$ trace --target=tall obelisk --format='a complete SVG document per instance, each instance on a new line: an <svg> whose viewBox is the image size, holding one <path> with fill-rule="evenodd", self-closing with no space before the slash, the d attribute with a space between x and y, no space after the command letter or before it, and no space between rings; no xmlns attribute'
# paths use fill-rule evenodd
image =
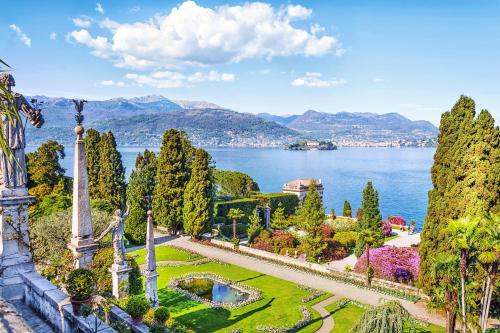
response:
<svg viewBox="0 0 500 333"><path fill-rule="evenodd" d="M145 295L148 300L150 300L151 306L155 308L158 306L157 281L158 275L156 271L156 260L154 238L154 229L152 215L152 211L148 209L147 216L147 223L146 246L146 265L143 272L146 282L146 290Z"/></svg>
<svg viewBox="0 0 500 333"><path fill-rule="evenodd" d="M75 129L76 137L74 159L73 201L72 222L72 237L68 246L72 251L76 268L88 268L91 266L94 252L97 246L93 238L93 232L89 192L88 189L88 180L86 162L85 150L83 138L84 130L82 123L84 118L82 114L84 103L87 101L81 100L72 100L75 104L76 114L75 118L77 123Z"/></svg>

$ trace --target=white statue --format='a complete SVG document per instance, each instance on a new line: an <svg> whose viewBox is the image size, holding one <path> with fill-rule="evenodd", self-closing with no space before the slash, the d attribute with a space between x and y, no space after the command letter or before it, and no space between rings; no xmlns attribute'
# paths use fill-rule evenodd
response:
<svg viewBox="0 0 500 333"><path fill-rule="evenodd" d="M128 216L130 211L129 205L127 203L127 210L123 215L120 209L117 209L113 215L113 221L107 228L96 240L97 243L112 230L112 238L114 253L114 264L122 266L126 265L126 260L124 240L124 223Z"/></svg>

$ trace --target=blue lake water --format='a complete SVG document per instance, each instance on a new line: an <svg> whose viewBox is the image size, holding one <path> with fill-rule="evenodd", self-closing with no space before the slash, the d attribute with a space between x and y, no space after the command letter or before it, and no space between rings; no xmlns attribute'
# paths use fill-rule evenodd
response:
<svg viewBox="0 0 500 333"><path fill-rule="evenodd" d="M301 178L314 178L321 179L324 186L324 202L328 213L333 207L339 215L342 211L344 200L349 200L353 209L353 214L360 205L362 190L368 180L372 180L375 187L379 192L380 208L384 218L390 215L401 215L408 221L412 219L416 220L418 229L422 227L427 205L427 193L431 186L430 170L433 160L434 148L343 148L336 151L291 151L276 149L217 148L208 149L218 168L242 171L252 176L258 183L262 192L279 192L285 182ZM136 154L144 150L137 148L121 148L122 158L128 176L133 168ZM66 158L61 162L68 175L73 175L73 150L66 149Z"/></svg>

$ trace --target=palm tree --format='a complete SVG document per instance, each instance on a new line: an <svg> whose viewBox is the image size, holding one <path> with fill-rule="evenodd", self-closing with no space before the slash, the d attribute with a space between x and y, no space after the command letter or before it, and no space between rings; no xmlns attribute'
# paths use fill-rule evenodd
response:
<svg viewBox="0 0 500 333"><path fill-rule="evenodd" d="M500 215L495 215L491 216L487 216L481 220L479 229L481 233L480 240L478 247L479 254L478 259L479 264L485 272L485 280L483 283L482 294L480 306L480 310L479 326L482 332L486 332L489 315L490 306L492 299L493 292L497 277L500 259Z"/></svg>
<svg viewBox="0 0 500 333"><path fill-rule="evenodd" d="M388 301L377 307L370 309L363 314L355 325L350 330L351 333L395 333L414 332L414 322L407 310L397 301Z"/></svg>
<svg viewBox="0 0 500 333"><path fill-rule="evenodd" d="M481 218L472 218L469 217L451 221L445 230L449 236L449 240L454 250L458 251L460 260L459 265L461 292L462 331L464 333L466 333L467 329L467 319L466 296L465 284L467 279L469 264L470 266L469 257L470 252L474 250L475 245L478 239L478 225Z"/></svg>
<svg viewBox="0 0 500 333"><path fill-rule="evenodd" d="M237 208L231 208L228 213L227 216L228 218L232 220L233 224L233 239L237 239L237 235L236 228L237 221L245 216L244 212L241 209Z"/></svg>
<svg viewBox="0 0 500 333"><path fill-rule="evenodd" d="M435 259L433 264L432 277L435 281L439 281L438 287L433 290L433 294L431 298L431 305L435 306L439 308L444 308L446 313L446 333L452 333L455 331L456 319L456 315L458 311L458 297L460 281L457 272L459 268L459 260L458 256L447 253L440 253Z"/></svg>
<svg viewBox="0 0 500 333"><path fill-rule="evenodd" d="M372 270L370 266L370 246L374 244L375 243L377 239L376 235L374 231L370 229L366 229L360 232L360 239L364 242L365 246L367 264L366 273L366 284L369 288L371 285L371 280Z"/></svg>

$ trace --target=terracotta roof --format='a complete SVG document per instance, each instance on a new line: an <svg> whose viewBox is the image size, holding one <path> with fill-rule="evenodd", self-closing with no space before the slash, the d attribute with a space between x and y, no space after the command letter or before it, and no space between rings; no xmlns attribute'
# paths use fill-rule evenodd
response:
<svg viewBox="0 0 500 333"><path fill-rule="evenodd" d="M310 178L304 178L306 179L301 179L289 182L284 185L284 186L291 187L297 187L304 186L308 187L314 183L317 185L321 185L321 180L318 180L320 181Z"/></svg>

